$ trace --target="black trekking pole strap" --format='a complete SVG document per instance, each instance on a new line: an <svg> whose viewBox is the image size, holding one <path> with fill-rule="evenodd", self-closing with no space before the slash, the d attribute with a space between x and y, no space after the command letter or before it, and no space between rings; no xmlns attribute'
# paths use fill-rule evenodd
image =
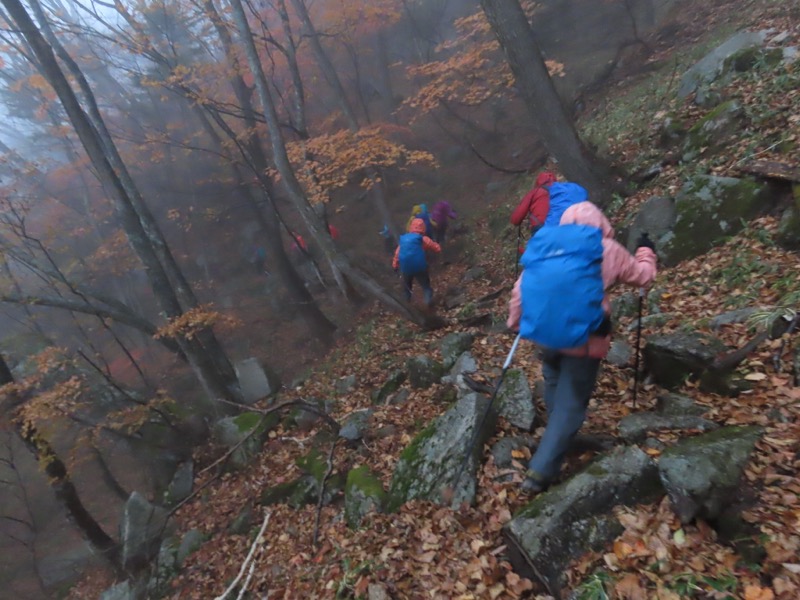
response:
<svg viewBox="0 0 800 600"><path fill-rule="evenodd" d="M637 404L637 400L639 376L640 354L640 348L642 325L643 307L643 303L645 291L643 287L639 288L638 313L638 317L636 341L635 371L634 376L633 401L633 408L636 408Z"/></svg>
<svg viewBox="0 0 800 600"><path fill-rule="evenodd" d="M515 270L514 278L515 282L518 276L519 264L520 255L519 257L519 248L521 243L522 235L522 221L518 226L518 233L517 242L516 246L514 250Z"/></svg>
<svg viewBox="0 0 800 600"><path fill-rule="evenodd" d="M452 489L454 494L464 470L482 429L494 403L505 376L511 364L512 359L520 341L521 335L517 334L506 360L503 366L500 377L496 385L492 395L479 423L474 432L466 453L457 472L452 484Z"/></svg>

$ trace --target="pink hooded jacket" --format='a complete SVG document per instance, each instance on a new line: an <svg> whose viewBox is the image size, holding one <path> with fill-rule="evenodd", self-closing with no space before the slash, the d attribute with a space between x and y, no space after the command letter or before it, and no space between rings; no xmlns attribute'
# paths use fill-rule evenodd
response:
<svg viewBox="0 0 800 600"><path fill-rule="evenodd" d="M598 207L591 202L585 201L569 207L562 216L560 224L579 224L597 227L603 231L603 252L602 271L603 283L606 290L617 282L625 283L638 287L650 286L656 275L656 255L650 248L642 247L637 249L635 256L630 254L625 247L613 239L614 231L608 220ZM604 358L609 351L611 336L607 336L591 336L586 344L580 348L559 349L562 353L575 356L588 356L592 358ZM509 315L507 326L515 331L519 329L519 323L521 315L521 275L514 286L509 307ZM610 314L610 305L606 296L603 300L604 309Z"/></svg>

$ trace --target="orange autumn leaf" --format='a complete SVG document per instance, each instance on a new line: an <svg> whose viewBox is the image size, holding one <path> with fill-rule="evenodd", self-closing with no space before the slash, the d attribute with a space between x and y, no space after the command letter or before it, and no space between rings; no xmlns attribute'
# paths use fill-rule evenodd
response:
<svg viewBox="0 0 800 600"><path fill-rule="evenodd" d="M745 587L745 600L774 600L774 593L771 588L763 588L759 586L750 585Z"/></svg>
<svg viewBox="0 0 800 600"><path fill-rule="evenodd" d="M636 574L630 573L626 575L615 584L615 589L616 593L621 600L647 600L647 592L641 585L639 578Z"/></svg>

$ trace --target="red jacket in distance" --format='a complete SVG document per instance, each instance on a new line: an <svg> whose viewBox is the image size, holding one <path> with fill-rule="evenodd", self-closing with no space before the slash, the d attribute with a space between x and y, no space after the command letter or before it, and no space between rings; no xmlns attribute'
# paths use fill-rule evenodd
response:
<svg viewBox="0 0 800 600"><path fill-rule="evenodd" d="M526 195L512 213L510 221L514 225L520 225L527 214L529 217L531 228L540 226L544 223L549 211L549 195L548 186L556 181L555 175L552 172L544 171L537 176L534 188Z"/></svg>

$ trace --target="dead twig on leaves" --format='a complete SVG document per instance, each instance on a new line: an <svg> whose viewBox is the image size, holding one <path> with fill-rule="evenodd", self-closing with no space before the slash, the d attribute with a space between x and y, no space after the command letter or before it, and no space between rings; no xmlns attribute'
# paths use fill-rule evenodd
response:
<svg viewBox="0 0 800 600"><path fill-rule="evenodd" d="M250 550L241 567L237 576L227 589L213 600L225 600L232 591L236 588L246 571L248 571L248 575L237 596L237 600L241 600L244 596L255 569L256 560L253 560L257 550L261 548L262 538L270 519L271 512L266 512L264 519L258 534L252 544Z"/></svg>
<svg viewBox="0 0 800 600"><path fill-rule="evenodd" d="M312 545L316 548L318 544L320 522L321 520L321 513L324 502L325 485L333 470L333 458L336 446L337 438L334 438L328 455L326 471L320 483L319 495L316 510L315 523L312 540Z"/></svg>

